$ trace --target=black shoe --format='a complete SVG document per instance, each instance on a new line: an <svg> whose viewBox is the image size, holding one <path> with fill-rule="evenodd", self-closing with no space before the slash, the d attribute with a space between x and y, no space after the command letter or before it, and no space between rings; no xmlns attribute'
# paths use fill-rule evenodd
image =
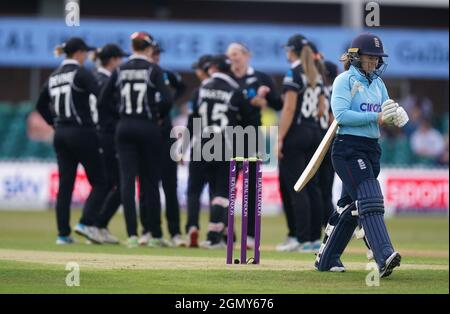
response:
<svg viewBox="0 0 450 314"><path fill-rule="evenodd" d="M213 244L217 244L223 240L223 234L222 232L210 231L207 234L207 240L211 242Z"/></svg>
<svg viewBox="0 0 450 314"><path fill-rule="evenodd" d="M223 240L226 244L227 242L227 237L228 239L226 231L223 235ZM236 243L236 233L233 232L233 243Z"/></svg>
<svg viewBox="0 0 450 314"><path fill-rule="evenodd" d="M388 276L392 274L394 268L400 266L401 259L401 255L397 252L393 252L388 258L385 263L385 265L384 267L380 269L380 278L388 277Z"/></svg>

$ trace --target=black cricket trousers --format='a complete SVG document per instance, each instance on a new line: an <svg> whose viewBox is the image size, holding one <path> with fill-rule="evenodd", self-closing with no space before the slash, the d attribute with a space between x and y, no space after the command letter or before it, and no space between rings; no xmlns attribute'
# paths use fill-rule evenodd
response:
<svg viewBox="0 0 450 314"><path fill-rule="evenodd" d="M177 169L178 165L176 161L172 160L170 153L171 145L176 142L176 139L170 138L170 132L162 132L162 141L160 161L161 161L161 181L166 203L165 213L169 231L171 237L181 234L180 227L180 212L177 189ZM143 234L150 232L154 238L161 238L163 234L161 223L161 213L160 198L156 198L150 199L150 207L147 209L148 201L141 197L141 202L142 204L140 213L141 223L143 227Z"/></svg>
<svg viewBox="0 0 450 314"><path fill-rule="evenodd" d="M187 234L190 227L195 227L200 230L199 222L199 218L201 207L200 202L202 193L204 188L207 184L208 177L207 176L207 163L200 161L192 161L192 159L189 163L189 171L187 191L187 210L188 218L187 223L185 229ZM211 194L210 195L210 199L212 199Z"/></svg>
<svg viewBox="0 0 450 314"><path fill-rule="evenodd" d="M116 141L119 160L121 191L121 197L124 208L125 218L128 236L137 236L137 221L135 195L135 187L136 177L139 176L140 186L140 193L144 194L143 198L146 203L144 207L150 208L150 203L155 203L154 199L159 200L159 191L158 184L160 177L161 134L160 129L156 123L147 119L125 117L120 119L116 131Z"/></svg>
<svg viewBox="0 0 450 314"><path fill-rule="evenodd" d="M83 211L80 223L88 226L92 226L96 225L100 208L107 192L107 184L103 165L98 137L94 127L85 127L70 125L57 126L55 130L54 142L59 172L59 187L56 204L56 209L58 232L59 236L69 236L71 231L70 224L70 210L72 194L76 177L78 164L81 163L85 170L87 177L92 189L84 205Z"/></svg>
<svg viewBox="0 0 450 314"><path fill-rule="evenodd" d="M279 162L279 171L280 191L282 194L283 208L285 212L290 236L295 235L300 243L319 240L321 236L322 216L322 197L318 180L317 173L311 180L305 188L300 192L295 192L293 188L296 182L312 157L320 142L321 138L321 132L319 128L316 124L303 123L299 125L292 125L284 141L282 152L284 156Z"/></svg>
<svg viewBox="0 0 450 314"><path fill-rule="evenodd" d="M103 160L105 168L108 188L108 192L103 204L99 217L97 226L100 228L107 228L110 221L116 212L121 203L120 190L120 181L119 168L115 142L115 136L114 132L108 131L100 131L98 133L100 141L100 145L103 151Z"/></svg>
<svg viewBox="0 0 450 314"><path fill-rule="evenodd" d="M319 185L322 193L323 203L323 209L322 226L326 227L329 219L335 207L332 200L332 190L335 174L331 158L331 146L327 152L318 171L318 175ZM322 139L325 134L327 130L322 130Z"/></svg>

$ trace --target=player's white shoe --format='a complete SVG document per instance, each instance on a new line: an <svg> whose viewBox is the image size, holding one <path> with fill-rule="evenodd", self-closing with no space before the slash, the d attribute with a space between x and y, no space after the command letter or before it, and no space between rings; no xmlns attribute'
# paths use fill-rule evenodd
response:
<svg viewBox="0 0 450 314"><path fill-rule="evenodd" d="M119 240L116 236L112 235L108 229L104 228L98 230L103 238L103 242L109 244L119 244Z"/></svg>
<svg viewBox="0 0 450 314"><path fill-rule="evenodd" d="M75 226L74 231L79 235L83 236L89 240L93 243L97 244L101 244L103 243L103 239L100 233L98 228L94 226L89 226L79 223Z"/></svg>
<svg viewBox="0 0 450 314"><path fill-rule="evenodd" d="M344 272L346 271L344 266L340 260L338 260L336 265L330 268L329 271L332 272Z"/></svg>
<svg viewBox="0 0 450 314"><path fill-rule="evenodd" d="M254 237L250 236L247 236L247 249L249 250L253 250L255 247L255 241Z"/></svg>
<svg viewBox="0 0 450 314"><path fill-rule="evenodd" d="M226 243L224 241L220 241L216 243L212 243L212 241L208 240L201 242L200 245L201 248L210 249L223 249L227 247Z"/></svg>
<svg viewBox="0 0 450 314"><path fill-rule="evenodd" d="M67 245L76 243L76 241L70 236L58 236L56 242L57 245Z"/></svg>
<svg viewBox="0 0 450 314"><path fill-rule="evenodd" d="M176 247L185 247L187 245L187 241L184 239L182 237L179 233L171 238L171 246Z"/></svg>
<svg viewBox="0 0 450 314"><path fill-rule="evenodd" d="M300 244L296 238L294 237L287 237L285 241L282 243L276 246L276 251L283 252L288 252L297 251L300 245Z"/></svg>
<svg viewBox="0 0 450 314"><path fill-rule="evenodd" d="M308 241L307 242L299 243L298 252L303 253L309 253L313 252L313 246L312 242Z"/></svg>
<svg viewBox="0 0 450 314"><path fill-rule="evenodd" d="M170 247L171 245L171 243L162 238L150 238L147 244L148 247L158 248L163 247Z"/></svg>
<svg viewBox="0 0 450 314"><path fill-rule="evenodd" d="M344 266L340 260L338 259L336 262L336 264L328 269L329 272L344 272L346 271ZM318 270L318 262L316 259L315 265L315 269Z"/></svg>
<svg viewBox="0 0 450 314"><path fill-rule="evenodd" d="M148 232L144 234L139 238L138 242L140 246L144 246L148 245L149 242L151 238L151 236L150 232Z"/></svg>
<svg viewBox="0 0 450 314"><path fill-rule="evenodd" d="M128 238L126 242L126 246L129 248L135 248L139 246L138 237L136 236L132 236Z"/></svg>
<svg viewBox="0 0 450 314"><path fill-rule="evenodd" d="M339 266L333 266L335 267L331 267L329 271L332 272L345 272L345 267L341 266L343 267Z"/></svg>

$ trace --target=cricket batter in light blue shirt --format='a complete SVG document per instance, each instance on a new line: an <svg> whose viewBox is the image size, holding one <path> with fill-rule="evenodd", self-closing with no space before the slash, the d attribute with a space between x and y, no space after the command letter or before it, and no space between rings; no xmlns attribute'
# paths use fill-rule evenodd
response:
<svg viewBox="0 0 450 314"><path fill-rule="evenodd" d="M380 169L381 150L378 141L380 135L379 126L383 124L392 124L401 128L409 121L405 110L389 97L384 83L380 77L386 66L384 59L386 55L380 37L365 32L354 39L347 53L343 57L345 71L334 80L331 107L339 126L332 150L332 160L334 168L343 183L342 193L336 210L331 216L325 231L326 234L316 259L315 267L320 271L332 271L341 272L346 270L339 258L359 225L357 235L364 240L369 249L368 257L373 258L377 263L380 277L388 277L396 266L400 266L401 256L393 247L384 220L384 201L380 185L377 179Z"/></svg>

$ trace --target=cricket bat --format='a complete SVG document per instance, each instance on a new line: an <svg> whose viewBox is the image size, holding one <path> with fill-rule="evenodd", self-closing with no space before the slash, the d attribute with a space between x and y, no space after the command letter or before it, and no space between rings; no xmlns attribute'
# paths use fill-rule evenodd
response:
<svg viewBox="0 0 450 314"><path fill-rule="evenodd" d="M337 131L338 125L335 119L330 126L318 147L310 161L298 180L297 181L294 187L295 192L299 192L302 190L315 174L319 168L326 154Z"/></svg>

